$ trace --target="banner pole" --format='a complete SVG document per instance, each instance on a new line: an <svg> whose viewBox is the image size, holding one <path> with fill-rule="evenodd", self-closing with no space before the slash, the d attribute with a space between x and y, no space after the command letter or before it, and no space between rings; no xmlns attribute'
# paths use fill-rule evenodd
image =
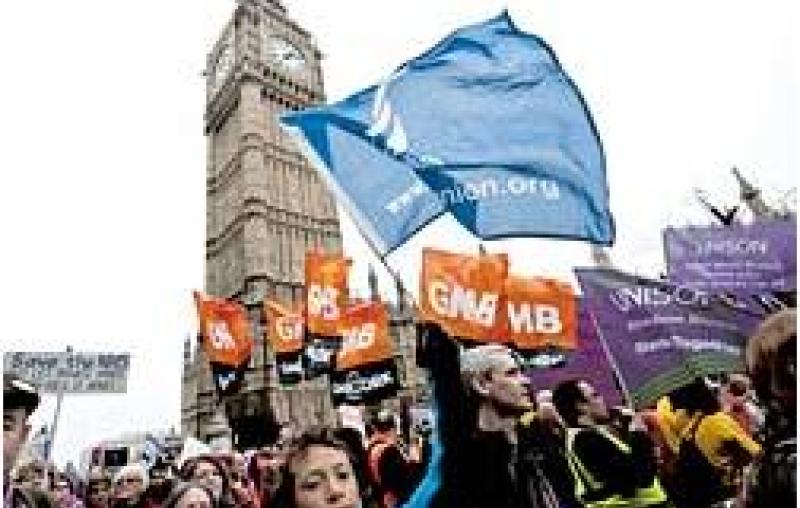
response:
<svg viewBox="0 0 800 508"><path fill-rule="evenodd" d="M49 443L46 449L46 455L45 459L49 464L52 454L52 450L54 446L57 427L61 411L62 402L64 397L64 386L60 382L57 394L55 411L54 412L53 421L50 430ZM67 346L66 351L69 354L73 352L72 346Z"/></svg>
<svg viewBox="0 0 800 508"><path fill-rule="evenodd" d="M610 350L593 312L589 311L589 314L598 336L601 345L618 383L622 391L627 406L634 409L633 399L629 390L621 374L617 363Z"/></svg>

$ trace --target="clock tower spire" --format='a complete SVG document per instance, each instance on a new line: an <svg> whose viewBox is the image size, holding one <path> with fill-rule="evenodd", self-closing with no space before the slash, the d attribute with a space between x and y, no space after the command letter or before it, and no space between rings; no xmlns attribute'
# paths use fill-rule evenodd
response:
<svg viewBox="0 0 800 508"><path fill-rule="evenodd" d="M275 379L272 354L264 343L261 305L266 298L274 298L287 303L300 302L303 298L305 252L317 245L330 252L341 251L341 238L334 200L293 141L279 126L279 116L325 101L320 54L310 34L290 18L282 2L275 0L237 0L234 11L208 55L205 75L207 82L204 129L207 140L206 189L206 252L205 289L210 294L243 302L249 310L256 340L253 356L236 406L252 416L254 406L266 406L255 411L273 412L281 424L290 417L302 420L304 410L314 411L316 423L326 423L318 415L331 412L324 399L314 403L312 394L307 393L307 408L289 406L290 395L279 396ZM294 421L301 426L308 422Z"/></svg>

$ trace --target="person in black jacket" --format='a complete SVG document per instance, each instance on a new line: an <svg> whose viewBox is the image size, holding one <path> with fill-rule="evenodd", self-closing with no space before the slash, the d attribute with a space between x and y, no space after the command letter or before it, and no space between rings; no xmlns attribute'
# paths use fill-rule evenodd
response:
<svg viewBox="0 0 800 508"><path fill-rule="evenodd" d="M382 410L376 416L372 424L372 432L367 450L367 467L370 479L375 489L375 493L383 508L393 508L406 502L412 493L417 483L417 470L418 464L405 454L401 449L394 415L386 410Z"/></svg>
<svg viewBox="0 0 800 508"><path fill-rule="evenodd" d="M20 451L28 436L30 429L28 419L38 406L40 401L39 395L35 387L29 383L12 374L4 373L3 378L3 487L4 508L52 508L53 504L52 500L47 493L37 488L22 488L11 483L10 473L17 460Z"/></svg>
<svg viewBox="0 0 800 508"><path fill-rule="evenodd" d="M575 496L588 508L611 505L621 507L666 507L671 506L657 476L654 448L640 419L634 418L624 435L616 434L607 424L610 419L608 410L602 397L588 381L577 379L561 382L553 391L553 402L567 426L566 455L571 464L575 481Z"/></svg>
<svg viewBox="0 0 800 508"><path fill-rule="evenodd" d="M766 411L764 434L764 452L752 469L746 494L746 507L751 508L765 508L773 506L796 506L797 494L797 366L796 309L784 309L768 318L760 325L747 345L746 358L748 370L752 377L757 394Z"/></svg>
<svg viewBox="0 0 800 508"><path fill-rule="evenodd" d="M442 483L439 493L432 503L433 507L490 508L561 508L561 503L538 463L540 455L519 436L519 417L533 407L529 392L528 381L521 371L519 363L511 350L501 345L482 345L459 354L458 345L436 325L426 324L421 326L424 348L423 359L432 376L437 410L437 423L443 444Z"/></svg>

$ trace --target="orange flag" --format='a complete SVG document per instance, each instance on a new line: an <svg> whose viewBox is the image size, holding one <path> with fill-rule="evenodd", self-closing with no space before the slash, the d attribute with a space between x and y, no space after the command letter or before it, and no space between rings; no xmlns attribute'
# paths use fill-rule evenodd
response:
<svg viewBox="0 0 800 508"><path fill-rule="evenodd" d="M305 274L306 292L306 316L308 330L312 333L330 336L336 336L339 318L348 300L348 275L351 261L340 255L328 255L311 251L306 254Z"/></svg>
<svg viewBox="0 0 800 508"><path fill-rule="evenodd" d="M239 367L249 360L253 346L253 340L250 326L245 309L237 303L220 298L211 297L195 291L194 296L197 308L204 348L210 362L216 363L235 368Z"/></svg>
<svg viewBox="0 0 800 508"><path fill-rule="evenodd" d="M505 282L505 291L506 303L503 309L502 318L507 327L508 338L520 350L538 349L550 346L572 349L576 348L577 336L576 299L569 284L546 278L528 278L509 276Z"/></svg>
<svg viewBox="0 0 800 508"><path fill-rule="evenodd" d="M336 365L336 370L341 371L393 358L392 344L389 337L388 314L385 304L378 302L366 302L347 308L339 320L339 333L342 338L342 348L337 352Z"/></svg>
<svg viewBox="0 0 800 508"><path fill-rule="evenodd" d="M500 342L505 335L504 324L499 318L504 301L503 297L504 281L508 272L508 259L506 254L483 254L479 256L468 256L425 248L423 252L423 262L420 293L420 312L423 319L440 324L446 332L452 335L483 342Z"/></svg>
<svg viewBox="0 0 800 508"><path fill-rule="evenodd" d="M301 312L291 310L276 302L270 301L265 301L264 305L267 318L267 339L272 346L275 353L295 353L301 350L303 346L303 329L304 321Z"/></svg>

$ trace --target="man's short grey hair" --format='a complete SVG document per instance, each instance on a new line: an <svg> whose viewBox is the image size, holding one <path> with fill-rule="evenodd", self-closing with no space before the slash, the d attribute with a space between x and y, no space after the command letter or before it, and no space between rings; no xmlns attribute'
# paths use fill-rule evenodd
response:
<svg viewBox="0 0 800 508"><path fill-rule="evenodd" d="M143 489L148 487L148 475L147 470L141 463L130 463L119 469L113 478L113 483L116 485L123 476L127 476L138 475L142 480Z"/></svg>
<svg viewBox="0 0 800 508"><path fill-rule="evenodd" d="M468 349L462 350L460 357L460 368L462 379L468 386L471 380L484 375L502 363L498 358L516 357L510 348L500 344L484 344Z"/></svg>

